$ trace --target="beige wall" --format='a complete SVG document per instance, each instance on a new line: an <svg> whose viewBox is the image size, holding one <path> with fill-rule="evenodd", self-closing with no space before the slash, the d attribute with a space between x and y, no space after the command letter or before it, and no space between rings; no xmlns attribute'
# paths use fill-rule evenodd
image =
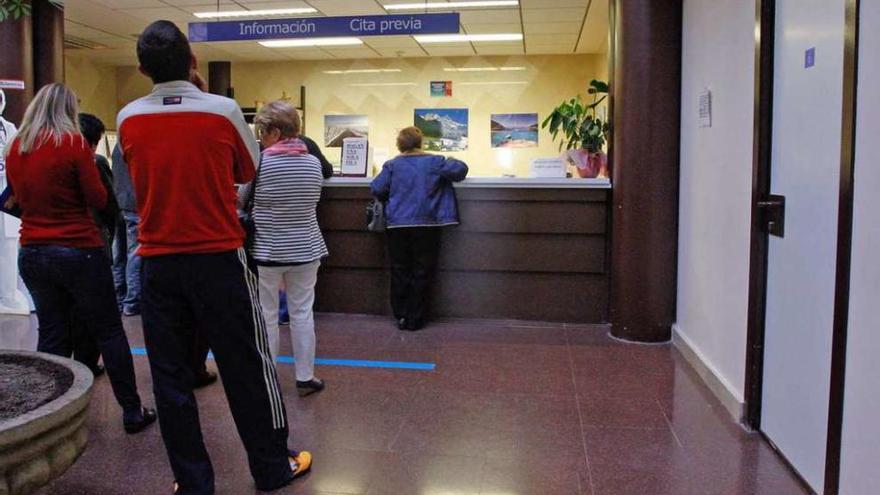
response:
<svg viewBox="0 0 880 495"><path fill-rule="evenodd" d="M102 120L107 129L115 129L115 118L118 111L116 97L117 89L116 68L108 65L97 65L84 54L67 51L65 55L65 82L76 94L79 100L81 111L93 114Z"/></svg>
<svg viewBox="0 0 880 495"><path fill-rule="evenodd" d="M559 102L578 94L586 95L586 86L591 79L607 76L606 57L596 55L560 55L553 56L454 57L446 58L377 59L334 61L299 61L268 63L233 63L233 84L237 101L244 107L253 107L257 101L265 102L280 98L284 92L298 106L300 86L306 85L306 133L323 146L324 114L366 114L369 119L370 145L375 152L385 151L393 156L396 131L413 123L413 108L469 108L469 146L466 152L449 153L466 161L472 168L472 176L528 175L531 158L558 156L558 146L544 130L540 131L538 148L493 149L490 142L489 123L491 113L538 113L540 123ZM116 70L117 102L119 107L149 91L152 84L133 67L123 67ZM434 98L428 93L431 80L453 80L453 97ZM479 72L449 72L442 69L452 67L524 67L526 70ZM401 72L329 74L325 71L398 68ZM330 161L339 162L339 149L324 149ZM364 84L409 83L413 85L379 86L363 86Z"/></svg>
<svg viewBox="0 0 880 495"><path fill-rule="evenodd" d="M396 131L413 124L413 108L469 108L469 145L467 151L450 153L471 165L473 176L498 176L503 174L528 175L530 159L537 157L558 156L558 149L546 131L540 131L539 147L518 149L492 149L490 141L490 113L538 113L539 123L562 99L585 93L588 81L606 72L605 57L582 55L578 56L531 56L377 59L341 61L312 61L277 63L234 63L232 73L236 99L244 107L254 106L256 101L269 101L280 98L284 91L298 105L300 85L306 85L306 133L323 145L324 114L366 114L369 119L370 145L376 153L383 149L393 156ZM433 80L452 80L453 97L430 97L429 84ZM452 67L524 67L526 70L479 72L450 72L443 69ZM338 74L326 74L324 70L399 69L401 72ZM338 161L339 149L324 150L331 161ZM392 86L362 86L368 84L390 84L413 84Z"/></svg>
<svg viewBox="0 0 880 495"><path fill-rule="evenodd" d="M118 110L122 109L128 103L147 94L152 90L153 84L147 77L140 73L136 67L117 67L115 77L117 87L116 100Z"/></svg>

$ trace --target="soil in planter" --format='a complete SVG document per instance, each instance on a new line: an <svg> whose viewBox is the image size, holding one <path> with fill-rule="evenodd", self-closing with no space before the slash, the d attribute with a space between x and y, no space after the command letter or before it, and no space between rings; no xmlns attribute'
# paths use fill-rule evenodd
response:
<svg viewBox="0 0 880 495"><path fill-rule="evenodd" d="M64 367L55 363L27 356L13 355L0 356L0 421L8 420L33 410L57 398L69 389L73 382L73 375L71 371Z"/></svg>

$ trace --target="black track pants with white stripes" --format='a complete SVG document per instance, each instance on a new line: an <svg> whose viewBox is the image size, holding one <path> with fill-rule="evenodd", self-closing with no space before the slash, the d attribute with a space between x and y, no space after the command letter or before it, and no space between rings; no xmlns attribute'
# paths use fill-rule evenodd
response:
<svg viewBox="0 0 880 495"><path fill-rule="evenodd" d="M268 346L265 325L259 303L256 277L247 267L243 250L209 254L182 254L144 258L142 281L142 310L144 334L150 363L162 436L175 478L182 494L214 494L214 474L200 429L198 408L192 390L193 380L189 353L194 331L197 327L212 349L223 383L231 411L248 456L250 468L258 489L266 490L283 486L292 476L288 461L286 412ZM217 411L202 411L210 415Z"/></svg>

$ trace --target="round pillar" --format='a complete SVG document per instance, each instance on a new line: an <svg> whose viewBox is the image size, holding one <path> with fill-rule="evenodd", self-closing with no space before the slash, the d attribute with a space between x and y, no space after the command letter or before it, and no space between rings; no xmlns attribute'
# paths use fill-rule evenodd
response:
<svg viewBox="0 0 880 495"><path fill-rule="evenodd" d="M614 66L612 87L613 105L613 167L610 317L613 337L640 342L660 342L669 340L675 316L677 263L681 58L682 0L612 0Z"/></svg>
<svg viewBox="0 0 880 495"><path fill-rule="evenodd" d="M64 83L64 13L62 9L52 4L47 0L32 0L33 41L34 79L35 92L45 85L51 83Z"/></svg>
<svg viewBox="0 0 880 495"><path fill-rule="evenodd" d="M5 80L24 81L25 90L4 88L7 100L7 105L3 115L5 119L17 125L21 122L26 108L34 94L33 75L33 54L32 23L30 17L25 16L17 20L7 19L0 23L0 47L2 47L2 56L0 56L0 79Z"/></svg>
<svg viewBox="0 0 880 495"><path fill-rule="evenodd" d="M231 62L225 61L214 61L208 63L208 87L210 93L232 98Z"/></svg>

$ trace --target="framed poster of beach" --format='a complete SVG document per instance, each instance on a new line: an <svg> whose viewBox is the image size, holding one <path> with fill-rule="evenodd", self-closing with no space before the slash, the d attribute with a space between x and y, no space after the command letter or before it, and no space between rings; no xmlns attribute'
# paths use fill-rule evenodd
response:
<svg viewBox="0 0 880 495"><path fill-rule="evenodd" d="M367 115L324 115L325 130L325 147L336 148L341 148L343 144L343 140L348 137L359 137L368 138L368 131L369 123Z"/></svg>
<svg viewBox="0 0 880 495"><path fill-rule="evenodd" d="M492 114L490 122L491 146L494 148L526 148L538 146L538 113L513 113L511 114Z"/></svg>

